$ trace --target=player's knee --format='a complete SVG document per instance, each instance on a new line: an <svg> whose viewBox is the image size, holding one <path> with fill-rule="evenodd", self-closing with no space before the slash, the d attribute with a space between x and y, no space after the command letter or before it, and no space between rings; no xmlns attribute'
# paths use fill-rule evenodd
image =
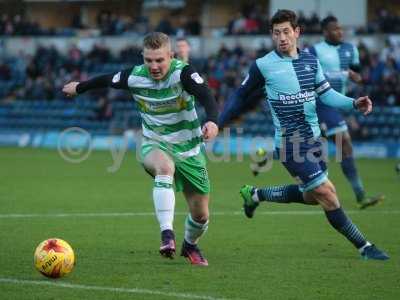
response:
<svg viewBox="0 0 400 300"><path fill-rule="evenodd" d="M207 223L209 219L209 214L204 212L205 213L197 213L191 214L193 220L198 223L203 224Z"/></svg>
<svg viewBox="0 0 400 300"><path fill-rule="evenodd" d="M337 200L335 186L334 188L333 184L328 181L315 188L312 192L316 200L322 205L324 209L335 209L340 207L339 201Z"/></svg>
<svg viewBox="0 0 400 300"><path fill-rule="evenodd" d="M175 171L175 167L174 167L173 163L165 162L155 168L156 170L157 175L166 175L173 176Z"/></svg>
<svg viewBox="0 0 400 300"><path fill-rule="evenodd" d="M317 197L329 197L336 194L336 190L332 183L331 184L328 180L327 182L325 182L320 185L313 190L313 193L317 195Z"/></svg>
<svg viewBox="0 0 400 300"><path fill-rule="evenodd" d="M209 217L209 212L207 207L197 207L197 209L191 209L191 213L192 219L196 222L203 224L204 224L208 221Z"/></svg>
<svg viewBox="0 0 400 300"><path fill-rule="evenodd" d="M316 199L320 200L326 197L329 193L330 192L328 188L325 184L323 184L313 189L312 193L315 197Z"/></svg>

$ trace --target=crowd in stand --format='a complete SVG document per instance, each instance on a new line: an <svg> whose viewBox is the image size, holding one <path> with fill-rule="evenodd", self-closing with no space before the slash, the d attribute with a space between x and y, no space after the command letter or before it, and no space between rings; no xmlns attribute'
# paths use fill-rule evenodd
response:
<svg viewBox="0 0 400 300"><path fill-rule="evenodd" d="M76 46L71 47L64 56L54 47L39 47L33 56L20 54L13 57L0 57L0 104L6 104L18 100L67 100L61 91L63 85L71 80L81 81L96 74L111 73L142 62L141 49L134 47L125 48L115 56L109 49L97 43L89 52L83 52ZM365 44L358 44L360 54L362 85L350 84L348 91L349 96L369 95L377 106L400 106L400 43L388 41L379 53L371 51ZM238 43L232 49L222 45L217 53L209 57L193 57L189 60L202 74L207 81L221 109L225 101L240 84L247 73L252 61L258 57L262 56L271 50L264 46L254 51L247 51ZM178 26L172 24L168 17L162 19L156 28L150 28L148 20L144 18L121 17L103 10L97 17L97 28L102 35L118 35L133 32L144 34L150 30L162 31L171 35L200 35L202 30L201 25L195 17L181 18ZM231 35L246 34L265 34L268 27L268 18L260 6L248 6L230 22L226 33ZM35 35L68 33L64 29L44 30L37 24L23 19L20 15L10 16L2 15L0 21L0 35ZM131 97L124 91L107 89L92 91L84 96L96 102L95 116L96 120L110 120L113 116L113 101L125 101ZM400 32L400 17L382 9L379 13L380 18L370 23L364 31L369 33L384 32ZM320 34L320 21L316 13L308 18L299 12L299 23L303 33ZM71 28L86 29L78 16L71 23ZM358 129L360 138L368 136L364 127ZM350 123L350 127L358 128L354 118Z"/></svg>
<svg viewBox="0 0 400 300"><path fill-rule="evenodd" d="M123 50L116 56L112 55L110 50L101 45L95 45L91 51L84 53L76 47L70 48L66 56L61 55L54 47L47 48L39 47L34 57L24 56L13 57L0 64L0 84L12 81L13 85L5 96L9 99L45 99L49 100L63 98L60 87L69 80L82 80L94 74L113 72L133 64L142 64L141 49L130 47ZM363 44L359 45L362 78L364 84L360 86L354 84L350 86L349 94L354 97L361 94L370 94L377 105L400 105L400 45L387 42L386 47L379 53L372 52ZM206 77L219 102L222 103L241 82L248 70L250 64L254 59L263 55L270 50L264 47L254 51L244 51L241 45L237 44L232 50L222 45L217 54L206 58L194 58L192 61L197 69Z"/></svg>
<svg viewBox="0 0 400 300"><path fill-rule="evenodd" d="M101 45L96 45L86 54L76 47L71 47L66 55L62 55L53 47L48 48L40 47L34 56L19 56L0 61L0 105L6 105L17 100L65 100L69 101L61 91L64 84L70 81L81 81L96 74L112 73L136 64L142 64L141 49L133 47L126 48L115 57L110 50ZM371 52L364 44L359 45L361 66L361 73L364 85L350 85L349 95L353 97L369 94L376 106L400 106L400 45L392 44L388 42L385 48L378 53ZM247 73L252 61L271 50L265 47L252 51L245 51L239 43L231 49L223 45L215 55L205 58L193 57L190 62L201 72L215 96L221 109L225 101L240 84ZM95 120L110 120L113 116L113 102L118 101L125 101L130 99L130 95L124 91L111 89L95 90L84 95L86 99L95 101L96 105L95 114ZM361 138L368 137L364 127L358 128ZM357 128L357 122L350 122L352 127Z"/></svg>
<svg viewBox="0 0 400 300"><path fill-rule="evenodd" d="M141 50L134 47L130 47L121 51L117 57L111 54L110 50L101 45L95 45L92 50L85 54L75 46L71 47L68 51L67 55L61 55L59 51L53 47L47 48L43 47L39 47L33 57L28 55L9 58L0 64L0 97L3 103L13 102L15 100L62 100L66 98L62 91L62 87L66 82L86 80L89 75L113 72L127 67L132 64L138 64L142 63ZM126 100L129 97L123 91L108 89L106 90L96 90L88 94L87 97L98 102L98 119L106 119L111 117L109 105L110 101Z"/></svg>
<svg viewBox="0 0 400 300"><path fill-rule="evenodd" d="M269 19L268 15L261 5L249 5L244 7L242 11L238 12L236 16L229 21L226 32L227 35L244 35L265 34L269 34ZM301 32L308 34L317 34L321 33L320 20L319 16L315 13L314 13L308 18L301 10L298 14L298 23L301 29Z"/></svg>
<svg viewBox="0 0 400 300"><path fill-rule="evenodd" d="M152 29L148 17L142 16L134 17L130 15L119 15L107 10L101 10L96 18L96 28L90 28L84 23L79 15L75 15L72 19L70 25L63 28L45 28L36 22L30 20L22 15L18 14L14 15L2 14L0 18L0 36L71 36L76 35L77 30L95 29L103 36L131 34L145 34L152 30L161 31L170 35L200 35L202 30L201 24L196 16L187 16L181 13L168 15L162 18L156 26Z"/></svg>
<svg viewBox="0 0 400 300"><path fill-rule="evenodd" d="M363 44L359 44L361 67L361 73L363 80L363 85L350 84L349 88L349 95L354 97L368 94L373 98L376 105L400 105L400 78L399 74L400 68L400 46L387 42L386 47L379 53L372 52ZM230 50L223 46L215 57L210 57L207 61L206 67L204 71L207 75L209 84L215 92L218 100L219 98L221 103L240 83L243 79L253 59L267 53L270 49L262 48L252 52L245 52L238 44L234 49Z"/></svg>
<svg viewBox="0 0 400 300"><path fill-rule="evenodd" d="M202 35L202 26L197 15L186 15L179 11L170 13L165 15L154 28L151 27L149 20L146 16L119 15L110 11L103 10L98 13L96 20L96 28L101 35L120 35L133 33L144 34L152 30L164 32L171 35ZM20 14L12 15L2 14L0 18L0 35L10 36L43 35L72 35L76 34L76 30L89 29L87 25L83 23L79 14L73 17L70 25L64 28L44 28L37 23L32 21ZM226 35L243 35L266 34L269 32L269 18L265 7L258 4L248 4L243 7L228 23L224 31ZM400 15L395 12L382 8L375 13L375 17L369 21L365 27L355 29L359 33L400 33ZM298 13L300 27L302 32L308 34L321 34L320 18L316 13L306 16L301 10Z"/></svg>
<svg viewBox="0 0 400 300"><path fill-rule="evenodd" d="M261 6L257 5L248 5L243 8L234 18L229 21L226 32L227 35L241 35L264 34L269 34L269 22L268 16ZM368 22L366 27L359 28L355 29L357 33L365 33L369 34L378 33L400 33L400 15L392 11L381 8L377 11L374 18ZM298 11L298 22L302 33L309 34L321 34L322 32L320 22L321 20L317 13L313 12L310 16L306 16L303 11Z"/></svg>
<svg viewBox="0 0 400 300"><path fill-rule="evenodd" d="M120 16L116 14L106 10L100 12L97 16L96 21L96 26L100 31L101 35L119 35L133 32L143 34L150 31L148 19L144 17L134 18L132 16L126 15ZM73 28L78 29L85 29L85 25L83 25L81 20L80 20L79 16L76 16L77 24L73 24Z"/></svg>
<svg viewBox="0 0 400 300"><path fill-rule="evenodd" d="M40 26L38 23L30 21L24 18L19 14L12 16L3 13L0 17L0 35L10 36L31 35L41 35L45 34L44 30Z"/></svg>
<svg viewBox="0 0 400 300"><path fill-rule="evenodd" d="M362 67L361 72L364 84L361 87L353 85L353 89L349 91L353 94L369 94L376 104L381 105L400 105L400 78L399 74L400 68L400 45L393 44L387 41L386 46L380 53L373 53L363 44L359 45L360 55L360 62Z"/></svg>
<svg viewBox="0 0 400 300"><path fill-rule="evenodd" d="M97 27L100 31L101 35L120 35L133 33L140 34L145 34L152 30L163 32L169 35L176 35L180 36L187 35L192 35L197 36L201 34L202 28L201 24L196 16L187 16L181 13L172 13L164 16L153 29L151 26L148 17L142 16L135 18L128 15L118 15L109 11L101 11L97 17L96 23ZM85 29L78 17L76 17L76 21L72 28Z"/></svg>
<svg viewBox="0 0 400 300"><path fill-rule="evenodd" d="M201 35L202 31L202 26L199 20L196 16L186 16L182 14L164 16L155 27L151 28L148 18L144 16L140 16L136 18L128 15L118 15L106 10L100 11L96 19L96 28L104 36L129 34L130 33L144 34L152 30L163 32L170 35ZM63 28L45 28L19 14L12 16L3 13L0 19L0 35L7 36L23 36L74 35L76 30L90 29L82 21L79 15L75 15L72 19L70 26ZM267 34L269 29L269 21L268 16L259 4L255 6L247 6L232 19L229 22L226 31L226 35L242 35ZM320 33L319 17L314 13L309 19L301 12L299 12L299 23L303 33ZM369 28L376 28L375 22Z"/></svg>
<svg viewBox="0 0 400 300"><path fill-rule="evenodd" d="M360 28L356 31L359 33L400 33L400 16L398 13L382 8L377 11L374 19L368 22L366 28Z"/></svg>

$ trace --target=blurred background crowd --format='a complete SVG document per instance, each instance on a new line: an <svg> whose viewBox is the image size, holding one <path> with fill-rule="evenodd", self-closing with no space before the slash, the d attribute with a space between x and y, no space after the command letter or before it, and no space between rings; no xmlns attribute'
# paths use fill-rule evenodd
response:
<svg viewBox="0 0 400 300"><path fill-rule="evenodd" d="M206 79L221 108L226 100L244 78L252 61L256 58L264 55L271 50L271 43L266 42L256 46L244 45L240 37L253 35L270 41L269 35L269 18L268 1L249 2L240 1L232 7L225 1L220 19L216 20L213 16L220 14L218 5L208 1L135 1L132 8L127 1L118 1L112 5L99 5L92 9L93 4L82 1L86 9L72 10L67 17L58 14L54 11L44 18L40 6L33 3L28 7L25 1L0 2L3 12L0 19L0 35L2 39L0 46L0 109L15 102L41 101L45 103L68 101L60 90L66 82L73 80L82 81L93 75L115 72L128 67L142 63L141 49L137 42L115 51L107 44L102 43L101 38L112 36L141 41L143 35L152 30L164 32L176 38L183 37L202 39L214 37L215 41L222 40L214 52L198 51L190 56L190 62ZM347 36L355 37L360 36L382 41L379 46L358 39L357 44L360 54L362 85L350 84L348 93L350 97L369 94L377 107L385 107L384 112L392 112L400 107L400 39L390 38L400 32L400 4L395 1L383 1L380 5L368 0L368 17L364 26L345 26ZM106 122L115 118L120 102L126 102L130 98L127 93L115 90L98 90L81 97L85 100L92 101L90 119ZM51 37L73 39L77 43L69 43L67 48L62 51L54 45L38 43L34 51L5 51L4 41L24 37L29 38ZM305 12L298 11L300 28L304 36L303 47L309 46L311 42L306 38L312 36L318 39L322 39L320 21L324 17L314 11ZM370 138L373 130L363 125L364 119L360 117L348 119L357 139ZM83 49L79 45L79 39L92 38L97 39L90 48ZM248 128L256 128L253 133L270 134L271 130L261 131L250 121ZM377 117L375 124L379 133L386 125L389 129L391 124L380 124ZM226 45L221 37L236 38L234 44ZM400 135L389 130L388 136L400 141ZM205 12L207 9L215 14L207 19ZM65 3L61 2L58 6L59 12ZM153 8L154 3L165 7ZM143 12L153 10L152 16ZM108 128L106 123L102 123L104 130ZM22 125L9 125L14 129ZM4 121L1 126L11 124ZM201 5L203 14L198 13ZM71 8L76 3L69 3ZM48 6L51 13L52 6ZM392 118L399 118L399 114Z"/></svg>
<svg viewBox="0 0 400 300"><path fill-rule="evenodd" d="M92 29L97 30L99 35L117 35L133 33L145 33L151 31L160 31L172 35L193 35L197 36L202 34L202 24L199 17L195 14L187 15L184 10L178 9L164 14L155 24L151 24L148 16L117 13L107 9L102 9L96 13L94 24L90 25L84 22L81 15L75 13L71 18L70 23L63 26L49 27L45 27L25 14L14 14L2 13L0 20L0 35L11 36L72 36L77 34L79 30ZM222 33L226 35L243 35L268 34L269 28L269 18L266 7L260 4L251 3L247 3L242 5L233 17L228 20L226 26L220 28ZM381 7L376 9L374 16L370 18L365 26L354 28L357 33L400 33L400 16L395 12ZM321 34L322 31L320 26L321 18L315 11L307 15L301 9L298 13L299 24L303 33L310 34Z"/></svg>
<svg viewBox="0 0 400 300"><path fill-rule="evenodd" d="M0 65L0 80L3 87L0 92L3 101L40 99L51 100L64 98L60 90L64 83L70 80L84 80L96 74L115 72L127 67L142 63L141 48L132 46L124 49L114 56L108 47L97 44L89 52L85 53L75 46L68 49L67 54L62 54L54 47L39 47L34 54L3 58ZM400 45L387 41L385 47L379 52L372 51L364 44L359 44L360 59L363 84L359 86L355 85L350 86L349 93L353 96L368 94L374 99L376 105L400 105L400 85L398 73L400 68ZM207 57L192 57L192 63L207 79L209 85L214 92L219 103L223 103L229 94L240 84L247 72L251 62L256 58L263 56L271 50L265 46L251 51L246 50L238 43L235 47L231 48L222 45L216 53Z"/></svg>

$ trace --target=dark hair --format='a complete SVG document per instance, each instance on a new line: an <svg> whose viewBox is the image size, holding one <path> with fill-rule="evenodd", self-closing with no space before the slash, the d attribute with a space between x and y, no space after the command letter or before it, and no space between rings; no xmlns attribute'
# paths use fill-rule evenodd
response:
<svg viewBox="0 0 400 300"><path fill-rule="evenodd" d="M144 37L143 43L143 47L149 49L158 49L164 47L162 46L170 45L170 41L169 36L165 34L160 32L151 32Z"/></svg>
<svg viewBox="0 0 400 300"><path fill-rule="evenodd" d="M338 22L338 20L335 16L329 15L331 16L328 16L321 21L321 26L322 30L324 30L328 27L329 23L334 22Z"/></svg>
<svg viewBox="0 0 400 300"><path fill-rule="evenodd" d="M285 22L290 22L290 23L293 28L294 29L298 27L298 21L296 13L294 11L283 9L279 9L273 16L271 20L271 24L270 25L272 30L274 25L277 24L279 24Z"/></svg>

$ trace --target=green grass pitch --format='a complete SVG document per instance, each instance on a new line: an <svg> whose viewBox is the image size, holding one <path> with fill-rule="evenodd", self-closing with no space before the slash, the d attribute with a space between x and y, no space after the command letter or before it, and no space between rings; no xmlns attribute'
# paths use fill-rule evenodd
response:
<svg viewBox="0 0 400 300"><path fill-rule="evenodd" d="M106 170L113 162L110 152L95 152L85 161L79 164L66 163L55 151L31 149L1 148L0 153L0 299L209 299L400 299L400 177L394 172L395 160L358 160L358 166L369 194L380 192L386 193L386 200L382 205L359 212L349 187L336 163L330 163L330 177L334 182L343 205L353 220L369 239L388 252L392 259L385 262L363 261L352 246L329 226L319 208L295 204L285 205L263 203L252 220L246 219L242 213L238 190L242 184L269 185L293 182L286 171L276 161L271 171L255 178L251 174L248 159L243 162L209 163L209 172L212 182L211 220L209 230L199 244L211 265L206 268L190 266L181 256L172 261L161 258L158 253L159 241L159 229L153 211L151 195L152 181L136 161L133 153L126 156L120 169L113 173ZM48 280L33 268L33 252L38 243L49 237L59 237L69 242L75 250L77 261L74 271L62 279ZM178 246L181 242L186 208L182 194L177 194L175 225Z"/></svg>

